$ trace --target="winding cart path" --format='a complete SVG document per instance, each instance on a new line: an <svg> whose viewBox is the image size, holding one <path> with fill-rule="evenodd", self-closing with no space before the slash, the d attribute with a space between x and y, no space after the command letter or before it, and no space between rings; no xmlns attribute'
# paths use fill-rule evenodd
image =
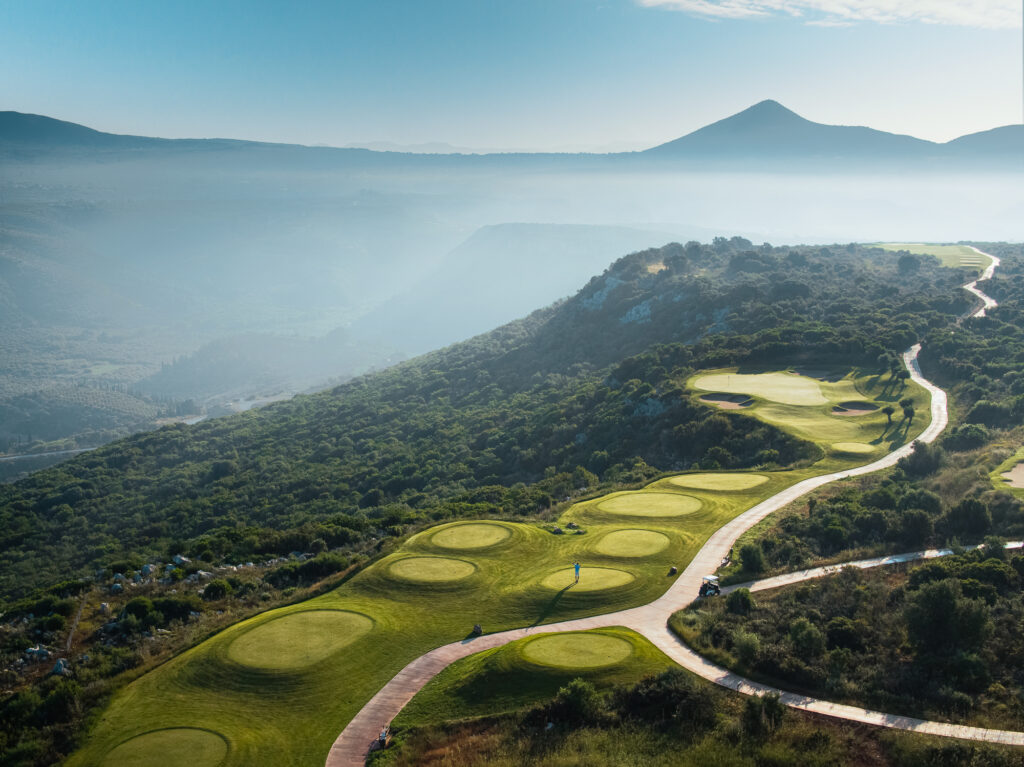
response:
<svg viewBox="0 0 1024 767"><path fill-rule="evenodd" d="M894 466L897 461L913 452L913 444L908 444L869 464L804 480L759 503L715 532L663 596L646 605L591 617L485 635L439 647L412 661L380 690L347 725L330 748L325 767L362 767L384 723L390 722L426 683L457 659L534 635L620 626L637 631L684 668L716 684L746 694L779 693L781 702L794 708L851 721L928 734L1024 746L1024 732L993 730L899 716L799 695L749 680L711 663L686 645L668 627L669 616L693 602L704 574L714 572L739 537L764 518L815 489L835 481L874 472ZM904 354L904 363L912 379L931 394L931 422L916 441L931 443L948 425L947 394L922 376L917 358L921 347L918 343ZM981 299L984 305L970 316L981 317L996 304L972 282L964 288ZM989 279L1000 260L990 255L993 260L980 279ZM816 573L797 580L826 575L830 568L815 568ZM900 560L892 557L876 559L878 565Z"/></svg>

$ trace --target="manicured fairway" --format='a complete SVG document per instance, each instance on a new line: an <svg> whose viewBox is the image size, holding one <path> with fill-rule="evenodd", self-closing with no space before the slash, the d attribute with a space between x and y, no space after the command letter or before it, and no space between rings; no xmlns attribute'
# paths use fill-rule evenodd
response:
<svg viewBox="0 0 1024 767"><path fill-rule="evenodd" d="M697 376L689 383L695 389L714 392L726 392L737 395L755 395L765 400L782 404L806 406L826 404L827 400L823 395L819 383L815 379L787 372L773 372L756 374L722 373Z"/></svg>
<svg viewBox="0 0 1024 767"><path fill-rule="evenodd" d="M928 409L920 407L912 425L889 429L880 411L850 419L831 415L832 406L846 401L889 402L922 394L912 386L865 378L824 381L777 372L776 377L813 384L826 402L819 405L786 405L749 393L754 404L725 417L764 419L823 445L823 458L816 463L796 470L698 474L662 478L642 489L579 502L566 510L556 523L570 534L556 535L538 524L480 521L447 523L419 532L333 590L302 603L276 609L236 624L150 671L116 693L82 747L65 762L70 767L125 764L123 743L135 738L141 754L150 732L172 732L171 740L195 741L187 767L207 767L201 760L214 743L227 743L225 754L218 751L211 757L229 767L269 767L322 764L333 740L355 713L410 661L435 647L463 639L477 623L488 633L588 616L646 604L662 595L670 583L669 567L683 569L713 532L760 501L805 478L864 463L868 457L830 451L833 442L857 442L883 453L893 440L910 441L928 424ZM488 673L459 687L451 701L432 699L437 711L485 711L489 707L519 704L541 689L547 696L588 669L547 666L543 675L523 675L522 668L541 669L515 650L487 657ZM635 640L633 654L617 664L593 669L601 680L638 674ZM176 765L175 749L159 746L149 763ZM582 562L581 583L573 585L572 561ZM319 623L340 618L346 626L329 628ZM714 371L738 379L748 378L734 371ZM642 655L663 664L663 655ZM571 533L570 521L582 532Z"/></svg>
<svg viewBox="0 0 1024 767"><path fill-rule="evenodd" d="M398 560L390 566L389 573L395 576L406 580L430 583L462 580L477 571L473 564L463 560L440 557L411 557Z"/></svg>
<svg viewBox="0 0 1024 767"><path fill-rule="evenodd" d="M669 480L671 484L687 488L717 491L738 491L747 490L761 485L768 481L768 477L756 474L726 473L708 473L704 474L689 474L673 477Z"/></svg>
<svg viewBox="0 0 1024 767"><path fill-rule="evenodd" d="M152 767L156 765L163 767L217 767L222 764L228 752L228 746L225 740L217 734L197 728L169 728L148 733L132 738L113 749L102 762L102 767Z"/></svg>
<svg viewBox="0 0 1024 767"><path fill-rule="evenodd" d="M630 583L634 580L634 576L628 572L622 570L600 567L588 567L584 566L581 571L579 583L574 583L574 568L570 567L551 574L542 580L541 584L548 589L559 590L569 587L578 592L598 591L620 587Z"/></svg>
<svg viewBox="0 0 1024 767"><path fill-rule="evenodd" d="M552 697L563 686L574 678L582 678L602 689L615 684L633 684L645 676L658 673L674 664L642 636L622 628L608 628L587 632L576 632L574 637L591 636L613 638L629 644L630 651L613 665L591 666L537 664L526 656L526 649L547 637L525 639L457 661L442 672L418 693L395 720L396 728L481 716L515 710Z"/></svg>
<svg viewBox="0 0 1024 767"><path fill-rule="evenodd" d="M336 610L310 610L288 614L274 620L268 621L241 635L228 646L228 657L236 662L255 668L282 670L300 668L320 661L348 645L373 628L373 621L364 615L352 612Z"/></svg>
<svg viewBox="0 0 1024 767"><path fill-rule="evenodd" d="M919 243L884 243L877 246L883 249L894 252L904 251L920 255L933 255L940 259L944 266L956 268L971 268L982 272L992 261L987 257L978 253L969 247L962 245L946 245Z"/></svg>
<svg viewBox="0 0 1024 767"><path fill-rule="evenodd" d="M477 549L486 548L508 540L511 535L510 530L502 525L482 523L471 523L451 526L431 536L430 541L439 547L454 549Z"/></svg>
<svg viewBox="0 0 1024 767"><path fill-rule="evenodd" d="M621 638L596 632L568 632L538 638L523 644L522 655L529 661L538 665L568 668L592 668L611 665L625 660L634 651L631 643Z"/></svg>
<svg viewBox="0 0 1024 767"><path fill-rule="evenodd" d="M663 551L670 543L670 539L665 535L659 532L644 530L623 530L609 533L602 538L596 547L597 552L614 556L631 558L644 557Z"/></svg>
<svg viewBox="0 0 1024 767"><path fill-rule="evenodd" d="M618 494L597 504L597 508L603 511L626 516L663 517L671 517L691 514L700 510L702 504L699 499L687 495L650 492L635 492Z"/></svg>

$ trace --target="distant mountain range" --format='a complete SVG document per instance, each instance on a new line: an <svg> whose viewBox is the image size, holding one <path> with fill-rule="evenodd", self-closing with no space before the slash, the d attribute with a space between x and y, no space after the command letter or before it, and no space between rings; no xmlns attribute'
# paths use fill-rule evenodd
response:
<svg viewBox="0 0 1024 767"><path fill-rule="evenodd" d="M69 151L166 150L292 150L340 161L356 159L372 163L375 155L388 162L446 163L514 162L526 158L618 163L634 161L683 162L701 164L802 162L835 163L876 161L881 162L996 164L1010 170L1024 170L1024 125L1010 125L968 135L943 144L865 127L827 125L807 120L774 100L766 100L738 113L669 142L641 152L563 155L522 153L461 155L444 154L461 149L440 144L425 145L411 152L379 143L381 149L312 147L221 139L164 139L103 133L80 125L43 116L0 111L0 159L36 159L51 152Z"/></svg>

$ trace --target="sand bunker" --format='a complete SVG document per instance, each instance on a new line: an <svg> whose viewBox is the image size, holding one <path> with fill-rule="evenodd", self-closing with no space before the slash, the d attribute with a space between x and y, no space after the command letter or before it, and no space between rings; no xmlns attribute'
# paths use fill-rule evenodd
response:
<svg viewBox="0 0 1024 767"><path fill-rule="evenodd" d="M702 503L699 499L685 495L670 493L642 492L630 492L614 496L597 504L599 510L625 516L668 517L679 516L693 513L701 509Z"/></svg>
<svg viewBox="0 0 1024 767"><path fill-rule="evenodd" d="M600 553L618 557L643 557L658 553L666 548L671 540L665 535L659 532L644 530L622 530L610 533L604 536L596 547L596 551Z"/></svg>
<svg viewBox="0 0 1024 767"><path fill-rule="evenodd" d="M746 490L760 485L768 481L768 477L762 475L754 474L703 473L682 475L670 479L669 483L682 487L694 489L729 491Z"/></svg>
<svg viewBox="0 0 1024 767"><path fill-rule="evenodd" d="M508 528L498 524L486 523L471 523L448 527L436 533L430 538L431 542L440 547L452 549L478 549L490 547L506 540L511 536L511 532Z"/></svg>
<svg viewBox="0 0 1024 767"><path fill-rule="evenodd" d="M1022 462L1013 467L1010 471L1004 472L1001 475L1010 487L1017 488L1024 488L1024 462Z"/></svg>
<svg viewBox="0 0 1024 767"><path fill-rule="evenodd" d="M754 402L750 397L740 394L715 393L700 396L700 401L717 406L724 409L740 409L750 407Z"/></svg>
<svg viewBox="0 0 1024 767"><path fill-rule="evenodd" d="M834 452L858 455L872 454L876 448L870 444L855 442L838 442L833 444L832 448Z"/></svg>
<svg viewBox="0 0 1024 767"><path fill-rule="evenodd" d="M373 620L359 613L337 610L309 610L285 615L263 623L239 636L228 646L228 657L247 666L269 670L292 670L315 664L358 639L373 628Z"/></svg>
<svg viewBox="0 0 1024 767"><path fill-rule="evenodd" d="M574 584L574 569L571 567L560 570L546 577L541 581L541 585L551 590L561 590L568 586L575 592L584 592L597 591L614 588L626 585L634 580L634 576L627 572L611 568L582 566L579 584Z"/></svg>
<svg viewBox="0 0 1024 767"><path fill-rule="evenodd" d="M228 745L223 737L212 731L195 728L169 728L146 733L123 742L107 753L101 763L102 767L150 767L157 764L163 767L215 767L222 764L228 753Z"/></svg>
<svg viewBox="0 0 1024 767"><path fill-rule="evenodd" d="M870 402L858 401L850 401L841 403L832 408L832 414L840 416L856 416L869 414L878 410L878 406Z"/></svg>
<svg viewBox="0 0 1024 767"><path fill-rule="evenodd" d="M395 562L387 569L391 575L405 580L423 583L437 583L461 580L473 574L476 570L475 566L469 562L443 557L408 557Z"/></svg>
<svg viewBox="0 0 1024 767"><path fill-rule="evenodd" d="M521 651L524 658L533 663L546 666L576 668L594 668L616 664L629 657L633 652L633 645L625 639L598 633L564 633L538 638L525 644Z"/></svg>

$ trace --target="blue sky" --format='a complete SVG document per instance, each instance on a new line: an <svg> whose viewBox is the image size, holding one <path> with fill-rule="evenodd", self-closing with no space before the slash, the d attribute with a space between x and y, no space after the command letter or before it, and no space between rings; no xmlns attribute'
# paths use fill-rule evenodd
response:
<svg viewBox="0 0 1024 767"><path fill-rule="evenodd" d="M419 142L444 141L461 146L553 149L640 148L668 140L769 97L818 122L858 124L940 140L1021 120L1021 37L1019 0L533 0L308 0L292 3L257 0L167 0L0 0L0 108L45 114L115 132L167 136L216 136L338 145L366 141Z"/></svg>

